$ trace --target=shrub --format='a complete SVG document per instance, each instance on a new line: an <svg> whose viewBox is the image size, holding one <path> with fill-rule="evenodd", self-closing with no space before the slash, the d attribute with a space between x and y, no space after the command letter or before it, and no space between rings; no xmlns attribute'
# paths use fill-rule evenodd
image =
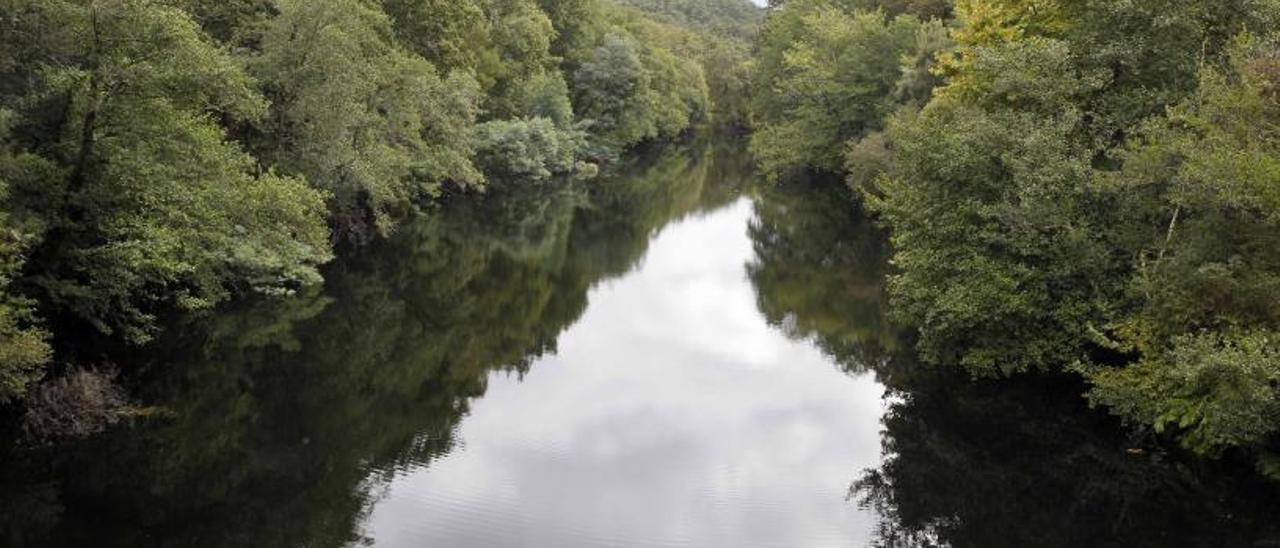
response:
<svg viewBox="0 0 1280 548"><path fill-rule="evenodd" d="M64 376L37 386L28 391L27 410L23 420L25 432L36 439L81 437L100 432L117 423L128 414L128 401L124 391L116 382L117 372L110 368L98 369L77 369Z"/></svg>
<svg viewBox="0 0 1280 548"><path fill-rule="evenodd" d="M574 171L577 154L585 139L585 134L577 129L559 129L552 120L544 117L534 117L488 122L477 126L475 141L477 156L476 162L488 177L497 180L542 182L558 174L568 174Z"/></svg>

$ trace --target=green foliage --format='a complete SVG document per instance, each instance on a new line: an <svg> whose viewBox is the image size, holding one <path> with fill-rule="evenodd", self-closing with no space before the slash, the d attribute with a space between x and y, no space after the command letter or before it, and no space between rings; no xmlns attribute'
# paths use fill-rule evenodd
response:
<svg viewBox="0 0 1280 548"><path fill-rule="evenodd" d="M1189 87L1178 79L1180 68L1196 62L1203 39L1160 52L1165 71L1128 75L1142 84L1118 81L1119 74L1100 61L1097 46L1080 55L1082 44L1094 44L1105 36L1093 28L1107 23L1127 25L1146 11L1102 7L1051 13L1035 27L1048 36L969 32L960 35L961 44L974 45L943 93L918 115L905 115L893 124L888 137L893 166L888 175L865 187L870 201L894 230L895 261L902 269L893 286L903 319L921 328L921 346L930 360L961 364L977 374L1059 368L1107 349L1119 349L1105 330L1141 331L1123 316L1135 299L1128 280L1136 266L1145 271L1151 245L1159 245L1174 207L1151 201L1150 191L1125 191L1125 185L1144 186L1131 174L1138 162L1116 174L1099 168L1097 159L1116 135L1131 132L1135 115L1156 110L1143 104ZM1166 21L1202 38L1223 22L1188 19ZM969 2L961 12L992 17L1011 6ZM1156 55L1140 48L1122 46L1133 37L1107 34L1124 55ZM860 157L885 158L864 146L855 151ZM1221 253L1231 248L1220 240L1211 245ZM1124 103L1122 116L1109 110Z"/></svg>
<svg viewBox="0 0 1280 548"><path fill-rule="evenodd" d="M762 51L757 64L754 105L757 126L752 145L764 171L772 175L793 169L809 167L830 172L839 172L847 142L882 128L883 119L897 108L894 92L903 76L902 58L911 51L922 24L915 18L905 16L889 19L880 11L847 11L826 0L794 0L779 11L772 13L763 32Z"/></svg>
<svg viewBox="0 0 1280 548"><path fill-rule="evenodd" d="M549 118L538 117L513 120L492 121L479 125L476 130L477 163L483 171L493 177L508 181L542 182L557 174L571 173L575 168L576 155L586 136L578 130L558 128Z"/></svg>
<svg viewBox="0 0 1280 548"><path fill-rule="evenodd" d="M663 22L601 0L339 0L318 3L299 0L11 0L0 6L0 187L8 193L0 212L0 400L18 396L40 375L52 352L40 316L74 328L80 321L125 341L142 344L156 334L159 317L175 312L204 311L244 293L286 294L321 281L317 267L330 259L333 239L383 235L446 192L479 189L486 179L543 181L555 174L591 175L597 168L583 157L608 158L639 142L673 137L710 118L712 109L701 52L727 39ZM611 80L610 36L626 44L632 71L619 89ZM716 59L741 81L745 47L718 51ZM74 338L58 332L55 342L74 352ZM717 90L741 90L736 82Z"/></svg>
<svg viewBox="0 0 1280 548"><path fill-rule="evenodd" d="M1085 341L1079 335L1102 314L1097 298L1111 272L1107 254L1096 239L1096 227L1064 218L1087 220L1101 202L1087 190L1091 180L1088 158L1070 144L1071 114L1057 119L1018 113L990 113L969 107L942 104L922 114L897 118L888 132L896 154L893 176L881 178L875 195L867 193L868 203L893 230L894 263L900 270L891 281L898 318L920 328L920 347L926 360L963 365L973 373L985 375L1054 368L1081 358Z"/></svg>
<svg viewBox="0 0 1280 548"><path fill-rule="evenodd" d="M559 77L551 51L555 33L551 19L531 0L502 0L494 2L499 6L492 18L494 22L492 34L498 57L499 69L494 71L495 83L489 94L488 110L490 115L496 117L506 117L524 114L520 109L520 100L528 87L549 72L554 72Z"/></svg>
<svg viewBox="0 0 1280 548"><path fill-rule="evenodd" d="M750 105L751 41L756 35L763 20L764 12L747 0L625 0L621 3L662 21L669 21L670 25L647 25L649 37L641 41L657 41L681 58L696 59L702 66L709 93L711 121L720 128L745 129L750 126Z"/></svg>
<svg viewBox="0 0 1280 548"><path fill-rule="evenodd" d="M923 105L893 114L882 134L876 118L862 127L832 131L803 110L774 121L782 92L758 96L758 114L765 122L755 144L767 170L802 164L830 170L832 163L808 154L825 146L843 145L851 183L892 232L894 266L890 287L896 319L919 330L918 346L924 360L963 367L971 375L1000 376L1031 370L1079 370L1093 383L1092 401L1171 434L1196 452L1266 444L1275 420L1270 361L1276 347L1267 334L1280 327L1280 275L1275 189L1280 183L1274 41L1231 37L1244 28L1268 28L1280 12L1274 4L1171 0L1160 3L1040 3L1030 0L966 0L956 4L957 23L949 41L938 26L916 34L915 54L902 55L902 75L895 88L878 87L862 105ZM779 90L824 90L816 81L847 93L868 88L821 75L834 61L811 63L803 44L829 35L818 22L865 17L817 0L791 2L771 17L761 58L766 83L789 82ZM807 81L785 79L793 69Z"/></svg>
<svg viewBox="0 0 1280 548"><path fill-rule="evenodd" d="M0 403L24 394L28 385L42 377L51 353L47 340L48 334L37 326L33 314L33 303L13 293L10 288L14 275L22 267L26 236L16 227L10 225L8 215L0 208L0 288ZM0 204L7 201L7 192L0 177Z"/></svg>
<svg viewBox="0 0 1280 548"><path fill-rule="evenodd" d="M562 68L567 72L571 72L575 65L578 56L589 49L590 44L599 38L602 3L598 0L537 0L539 5L550 20L555 31L555 38L552 44L552 54L562 58L565 64Z"/></svg>
<svg viewBox="0 0 1280 548"><path fill-rule="evenodd" d="M401 43L445 72L461 70L472 73L481 86L487 117L498 118L520 115L517 103L524 87L534 78L546 71L555 69L555 60L550 50L557 33L550 18L533 0L391 0L384 3L383 7L392 20L396 35Z"/></svg>
<svg viewBox="0 0 1280 548"><path fill-rule="evenodd" d="M963 366L975 375L1008 374L1032 369L1051 370L1083 358L1090 342L1083 334L1107 320L1105 299L1117 293L1114 259L1098 235L1106 224L1097 214L1108 206L1092 185L1091 152L1077 137L1081 113L1063 106L1099 86L1095 77L1072 73L1063 43L1031 38L977 59L971 70L984 74L980 100L962 102L949 95L935 100L921 113L902 113L891 124L886 138L893 150L889 174L873 182L859 175L868 203L893 230L894 262L902 270L891 281L898 319L921 329L919 347L927 360ZM885 170L885 153L865 143L851 150L848 160L854 169Z"/></svg>
<svg viewBox="0 0 1280 548"><path fill-rule="evenodd" d="M13 112L0 107L0 403L5 403L24 395L29 385L41 378L44 374L52 353L48 343L49 335L39 324L33 301L22 296L11 286L24 265L27 251L33 241L30 230L11 217L12 204L7 182L14 174L13 170L24 167L14 156L11 150L10 135Z"/></svg>
<svg viewBox="0 0 1280 548"><path fill-rule="evenodd" d="M1273 291L1280 279L1280 262L1271 251L1280 240L1275 189L1280 177L1280 150L1274 129L1280 110L1267 94L1266 67L1276 50L1270 50L1262 57L1238 58L1239 73L1230 76L1212 71L1205 74L1199 94L1142 128L1140 137L1118 155L1124 160L1124 170L1106 179L1127 206L1126 231L1122 233L1127 250L1140 256L1132 283L1133 298L1140 308L1126 335L1139 345L1203 327L1268 327L1280 324L1280 304Z"/></svg>
<svg viewBox="0 0 1280 548"><path fill-rule="evenodd" d="M540 117L551 120L556 127L563 128L571 126L574 120L573 107L570 100L568 85L560 72L556 71L542 73L532 78L524 90L519 110L529 116Z"/></svg>
<svg viewBox="0 0 1280 548"><path fill-rule="evenodd" d="M945 83L939 75L938 57L954 46L947 27L942 20L933 19L922 23L916 32L914 47L902 57L902 74L896 85L893 96L896 102L916 109L930 102L934 89Z"/></svg>
<svg viewBox="0 0 1280 548"><path fill-rule="evenodd" d="M177 0L171 3L185 10L211 36L220 41L236 43L251 40L270 16L275 14L273 0Z"/></svg>
<svg viewBox="0 0 1280 548"><path fill-rule="evenodd" d="M575 110L607 149L616 151L648 140L673 137L689 128L692 123L706 116L709 102L708 92L701 67L695 62L677 58L668 51L644 44L629 34L613 33L606 36L574 73Z"/></svg>
<svg viewBox="0 0 1280 548"><path fill-rule="evenodd" d="M972 376L1000 376L1029 371L1079 370L1093 384L1092 401L1167 433L1197 452L1216 454L1230 447L1262 447L1275 440L1274 337L1280 326L1280 192L1280 68L1280 46L1247 33L1275 28L1280 8L1275 2L1183 0L1152 2L1001 0L958 0L951 29L905 16L889 21L878 9L921 16L949 15L949 10L840 0L791 0L772 10L761 39L756 82L754 148L766 172L806 167L850 170L849 182L891 231L896 271L889 280L895 318L918 330L918 347L924 360L961 367Z"/></svg>
<svg viewBox="0 0 1280 548"><path fill-rule="evenodd" d="M751 53L749 45L731 41L707 40L696 47L707 81L707 91L712 104L710 117L715 124L721 127L747 130L751 123Z"/></svg>
<svg viewBox="0 0 1280 548"><path fill-rule="evenodd" d="M485 8L488 3L468 0L385 0L381 5L394 24L396 33L401 43L446 72L458 69L476 70L483 62L482 57L493 54L486 17ZM372 6L362 2L365 8L373 10Z"/></svg>
<svg viewBox="0 0 1280 548"><path fill-rule="evenodd" d="M234 286L272 293L319 280L316 266L330 258L322 215L322 197L299 180L256 169L253 160L226 137L214 118L249 121L259 117L266 106L250 79L227 53L208 41L185 12L143 0L117 0L86 5L69 2L18 3L25 14L9 45L29 57L29 63L15 67L28 87L4 100L19 107L13 142L18 151L2 165L16 197L15 215L40 228L29 266L30 284L39 287L44 305L74 314L106 332L116 332L131 340L145 340L154 330L154 313L164 308L203 309L225 299Z"/></svg>
<svg viewBox="0 0 1280 548"><path fill-rule="evenodd" d="M574 103L579 116L591 121L594 131L604 134L618 134L614 139L622 142L637 141L644 137L646 129L642 127L627 127L634 122L624 116L638 105L643 108L641 95L648 87L650 77L644 70L636 42L628 37L615 34L605 37L602 44L596 47L589 58L577 70L574 76L576 94Z"/></svg>
<svg viewBox="0 0 1280 548"><path fill-rule="evenodd" d="M1200 452L1216 453L1226 447L1259 444L1276 428L1274 357L1280 350L1272 334L1280 325L1280 259L1273 253L1280 241L1280 203L1275 200L1280 179L1280 105L1276 99L1280 83L1275 42L1242 36L1220 68L1203 69L1198 92L1163 116L1143 125L1130 145L1117 154L1125 166L1104 181L1122 201L1125 213L1121 243L1139 258L1129 281L1130 308L1116 329L1119 342L1141 353L1141 359L1130 368L1100 370L1093 373L1093 399L1125 416L1163 427L1175 425L1184 444Z"/></svg>
<svg viewBox="0 0 1280 548"><path fill-rule="evenodd" d="M1089 78L1100 85L1072 100L1087 116L1079 131L1099 148L1108 148L1120 143L1132 127L1148 117L1159 114L1194 91L1201 62L1220 57L1233 36L1245 29L1273 29L1280 16L1280 7L1269 1L1239 0L1218 1L1196 0L1163 0L1156 2L1114 2L1103 0L1068 2L1033 0L968 0L958 3L959 18L967 24L955 33L958 61L948 62L949 94L964 96L966 100L984 101L993 98L983 91L992 73L972 70L985 57L1001 57L1024 48L1023 42L1058 40L1066 51L1069 65L1062 65L1075 78Z"/></svg>
<svg viewBox="0 0 1280 548"><path fill-rule="evenodd" d="M621 0L621 3L681 25L706 31L742 40L749 40L754 38L757 28L764 19L764 11L747 0Z"/></svg>
<svg viewBox="0 0 1280 548"><path fill-rule="evenodd" d="M317 5L304 2L284 2L262 38L262 52L252 63L274 103L263 129L265 157L288 172L297 173L332 195L330 207L341 228L359 231L362 220L372 218L375 229L384 232L416 204L439 194L441 183L479 184L483 179L471 163L471 147L468 134L477 114L479 96L476 84L464 73L455 73L442 80L430 63L398 47L392 40L390 21L383 13L357 0L345 0Z"/></svg>
<svg viewBox="0 0 1280 548"><path fill-rule="evenodd" d="M1178 432L1183 445L1199 453L1218 454L1225 448L1254 445L1264 441L1280 427L1280 351L1275 332L1225 333L1205 333L1175 337L1167 350L1151 353L1138 363L1122 369L1104 369L1090 376L1094 386L1090 394L1093 401L1131 419L1153 425L1156 431Z"/></svg>
<svg viewBox="0 0 1280 548"><path fill-rule="evenodd" d="M31 233L13 219L9 211L11 202L6 181L13 175L9 170L20 166L11 153L9 138L13 112L0 108L0 403L22 396L30 383L40 379L52 355L48 342L48 333L39 326L32 301L18 294L11 285L25 263L27 250L31 243Z"/></svg>

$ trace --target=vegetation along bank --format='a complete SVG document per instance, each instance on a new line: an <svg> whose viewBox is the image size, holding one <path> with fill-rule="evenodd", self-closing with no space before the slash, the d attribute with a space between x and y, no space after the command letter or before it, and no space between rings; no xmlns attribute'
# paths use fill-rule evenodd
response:
<svg viewBox="0 0 1280 548"><path fill-rule="evenodd" d="M674 139L697 127L746 125L748 38L763 13L740 4L730 18L699 19L698 3L586 0L15 0L0 5L0 329L0 400L19 413L27 407L27 426L48 434L90 432L114 421L127 396L111 380L127 363L104 363L89 339L139 346L159 335L166 315L206 312L238 296L288 294L317 283L337 244L381 238L409 216L431 212L446 195L476 192L498 185L538 185L565 178L592 178L601 165L642 144Z"/></svg>
<svg viewBox="0 0 1280 548"><path fill-rule="evenodd" d="M889 288L893 318L915 331L922 360L961 368L977 378L1069 373L1087 380L1089 401L1200 455L1243 455L1271 476L1280 472L1275 454L1280 415L1280 90L1279 3L1267 0L1164 0L1140 3L1105 0L960 0L954 1L788 0L775 6L762 30L754 84L755 150L763 169L775 177L802 169L844 174L870 212L891 231L893 271Z"/></svg>

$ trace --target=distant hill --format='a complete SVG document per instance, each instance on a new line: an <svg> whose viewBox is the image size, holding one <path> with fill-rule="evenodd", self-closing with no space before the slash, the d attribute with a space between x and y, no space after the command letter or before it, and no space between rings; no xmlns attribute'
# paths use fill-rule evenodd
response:
<svg viewBox="0 0 1280 548"><path fill-rule="evenodd" d="M618 0L621 4L630 6L662 19L684 26L748 40L754 36L765 15L765 10L755 5L749 0Z"/></svg>

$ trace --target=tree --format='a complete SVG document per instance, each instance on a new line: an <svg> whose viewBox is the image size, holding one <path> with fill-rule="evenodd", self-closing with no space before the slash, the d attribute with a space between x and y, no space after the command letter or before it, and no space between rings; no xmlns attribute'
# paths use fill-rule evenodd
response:
<svg viewBox="0 0 1280 548"><path fill-rule="evenodd" d="M22 268L30 236L12 221L6 208L0 208L0 403L23 395L30 384L43 376L45 367L51 356L47 332L39 327L32 301L14 293L10 287L15 276ZM8 190L5 181L9 178L8 170L19 165L8 151L8 135L12 112L0 109L0 203L9 204Z"/></svg>
<svg viewBox="0 0 1280 548"><path fill-rule="evenodd" d="M384 13L358 0L343 0L318 5L297 1L281 2L279 16L271 20L262 41L262 51L250 65L274 103L261 129L263 158L288 172L304 176L313 186L331 194L330 210L341 233L385 232L416 205L438 195L442 184L450 182L465 186L481 185L482 177L469 160L472 152L469 133L478 112L479 88L466 72L455 72L442 79L429 62L394 45L391 23Z"/></svg>
<svg viewBox="0 0 1280 548"><path fill-rule="evenodd" d="M483 94L483 118L500 119L527 114L519 110L519 100L524 88L538 75L558 69L552 48L556 33L552 20L534 0L391 0L383 4L392 21L398 40L445 72L469 70L476 78Z"/></svg>
<svg viewBox="0 0 1280 548"><path fill-rule="evenodd" d="M677 135L706 114L708 103L706 83L700 68L695 62L678 59L667 50L643 45L629 34L616 32L605 37L574 74L575 108L577 114L599 138L608 155L646 140Z"/></svg>
<svg viewBox="0 0 1280 548"><path fill-rule="evenodd" d="M919 346L926 361L959 365L973 375L1004 375L1031 370L1082 372L1094 385L1091 398L1130 419L1168 433L1199 453L1217 454L1230 447L1258 447L1271 438L1280 415L1276 402L1274 337L1280 314L1273 290L1279 265L1274 258L1277 167L1275 140L1275 43L1233 36L1241 29L1269 29L1280 13L1275 4L1189 0L1143 3L970 0L956 5L963 26L953 34L958 49L942 58L946 83L921 111L897 114L882 140L867 139L850 149L850 164L871 166L879 177L854 176L867 201L893 231L895 274L890 287L899 318L919 330Z"/></svg>
<svg viewBox="0 0 1280 548"><path fill-rule="evenodd" d="M1242 10L1232 15L1193 1L1171 1L1162 19L1150 7L973 0L956 6L965 27L955 33L959 55L947 67L949 83L919 115L903 114L891 126L883 150L892 156L893 173L866 187L871 202L895 231L896 263L904 268L893 285L904 315L922 328L922 344L931 359L960 362L982 372L1062 367L1097 350L1094 331L1106 330L1120 304L1128 263L1114 240L1118 198L1094 183L1107 167L1098 156L1134 126L1132 120L1158 111L1162 98L1179 95L1187 86L1178 78L1207 45L1221 47L1220 28L1268 18L1263 10ZM1135 34L1142 23L1155 20L1181 31L1158 36L1163 46L1158 53ZM875 146L854 149L859 158L875 158ZM1198 17L1204 8L1219 16L1206 20Z"/></svg>
<svg viewBox="0 0 1280 548"><path fill-rule="evenodd" d="M513 120L492 121L476 126L477 163L484 172L492 177L511 182L524 181L537 183L545 181L554 175L570 173L576 169L576 156L585 137L580 131L559 129L553 121L547 118L538 117Z"/></svg>
<svg viewBox="0 0 1280 548"><path fill-rule="evenodd" d="M488 114L495 118L506 118L529 114L522 111L520 102L525 91L529 86L550 72L558 72L551 48L555 33L551 20L532 0L502 0L495 3L492 16L492 34L499 61L499 68L492 77L495 83L489 94L487 105Z"/></svg>
<svg viewBox="0 0 1280 548"><path fill-rule="evenodd" d="M912 47L920 24L915 18L904 16L888 20L881 11L848 12L823 0L796 0L771 15L764 30L763 50L757 65L753 110L756 116L756 131L751 144L765 172L774 175L784 171L809 167L834 173L841 170L846 144L882 128L883 120L897 108L893 93L903 74L901 59Z"/></svg>
<svg viewBox="0 0 1280 548"><path fill-rule="evenodd" d="M699 34L594 0L339 0L321 3L291 0L8 0L0 10L0 270L0 400L16 398L42 374L55 346L71 363L84 359L72 338L45 331L45 325L81 329L81 321L121 342L143 343L155 336L162 317L203 312L244 293L286 294L320 281L318 267L330 259L333 240L381 235L446 192L478 189L486 182L477 162L496 179L541 181L560 174L591 175L597 167L583 159L608 158L643 141L676 136L710 117L707 77L697 58ZM615 89L605 54L587 71L577 69L610 47L607 33L627 42L630 80ZM593 119L578 120L573 98L588 98L578 110ZM722 55L739 73L743 58ZM85 364L67 363L66 372Z"/></svg>
<svg viewBox="0 0 1280 548"><path fill-rule="evenodd" d="M476 71L481 64L494 62L490 60L482 60L481 56L492 55L492 43L483 3L476 0L387 0L381 4L392 23L399 41L412 51L424 57L445 72L460 69ZM373 11L373 6L363 6L364 10Z"/></svg>
<svg viewBox="0 0 1280 548"><path fill-rule="evenodd" d="M937 104L919 115L902 116L891 123L888 134L895 151L893 173L878 180L875 193L863 192L869 204L892 229L895 265L901 270L890 279L896 317L920 330L919 346L925 359L937 363L961 365L975 375L1009 374L1033 369L1050 370L1082 358L1087 339L1081 336L1092 323L1105 321L1099 299L1115 281L1107 251L1095 238L1097 226L1089 223L1091 212L1103 205L1087 191L1091 175L1087 156L1067 137L1075 121L1071 112L1058 118L1006 112L992 113L959 105Z"/></svg>
<svg viewBox="0 0 1280 548"><path fill-rule="evenodd" d="M1199 452L1215 454L1228 447L1257 445L1280 427L1280 339L1280 300L1273 290L1280 281L1280 259L1273 253L1280 238L1280 109L1275 96L1280 87L1280 47L1273 41L1244 36L1232 47L1228 62L1203 68L1197 93L1140 129L1128 147L1117 153L1125 168L1104 180L1125 207L1122 241L1137 260L1129 284L1129 312L1113 328L1121 349L1140 356L1134 365L1124 368L1092 368L1093 400L1125 416L1180 434L1183 444Z"/></svg>
<svg viewBox="0 0 1280 548"><path fill-rule="evenodd" d="M757 29L763 19L764 11L748 0L622 0L623 4L628 5L667 21L731 39L747 41L754 38Z"/></svg>
<svg viewBox="0 0 1280 548"><path fill-rule="evenodd" d="M257 169L252 159L226 137L215 119L252 121L262 115L266 104L253 88L253 81L226 52L213 45L184 11L146 0L111 0L89 3L61 0L32 2L16 1L18 28L6 35L6 45L24 57L16 68L22 87L3 101L20 106L7 173L15 201L14 215L37 228L24 284L38 289L44 308L70 312L105 331L136 341L146 340L154 330L155 313L164 309L207 309L239 288L275 293L320 280L316 267L330 258L320 193L308 189L303 181Z"/></svg>

